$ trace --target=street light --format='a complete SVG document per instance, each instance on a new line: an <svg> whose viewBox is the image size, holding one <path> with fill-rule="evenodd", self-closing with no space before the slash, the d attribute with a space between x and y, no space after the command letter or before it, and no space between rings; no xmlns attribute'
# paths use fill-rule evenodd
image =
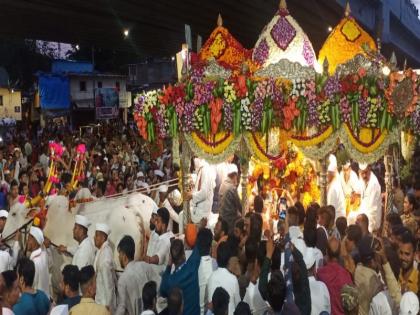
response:
<svg viewBox="0 0 420 315"><path fill-rule="evenodd" d="M328 32L331 32L332 31L332 27L330 26L328 26Z"/></svg>
<svg viewBox="0 0 420 315"><path fill-rule="evenodd" d="M123 33L124 35L124 37L128 37L129 35L129 30L128 29L124 29Z"/></svg>

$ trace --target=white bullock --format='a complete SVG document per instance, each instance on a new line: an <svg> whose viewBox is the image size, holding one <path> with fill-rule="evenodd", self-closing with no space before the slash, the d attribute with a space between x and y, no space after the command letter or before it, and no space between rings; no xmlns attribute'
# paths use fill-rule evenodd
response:
<svg viewBox="0 0 420 315"><path fill-rule="evenodd" d="M136 247L136 258L141 254L144 234L149 231L149 223L152 212L157 207L155 202L150 198L140 193L134 193L125 196L101 199L79 204L69 211L69 199L63 196L50 196L47 201L48 211L46 225L44 229L44 235L50 239L55 245L63 245L67 246L78 245L73 239L73 228L76 214L80 214L86 216L92 224L88 232L90 238L94 237L96 223L107 223L111 229L111 233L109 237L110 242L114 249L114 255L117 268L120 268L116 247L123 236L128 235L132 236L135 241ZM11 209L3 234L5 236L9 235L28 221L29 219L28 209L21 205L16 205ZM71 263L71 259L62 256L55 250L51 250L52 259L53 259L52 281L54 290L58 289L58 284L60 277L60 267L65 263ZM89 198L90 194L88 189L83 189L77 193L75 200Z"/></svg>

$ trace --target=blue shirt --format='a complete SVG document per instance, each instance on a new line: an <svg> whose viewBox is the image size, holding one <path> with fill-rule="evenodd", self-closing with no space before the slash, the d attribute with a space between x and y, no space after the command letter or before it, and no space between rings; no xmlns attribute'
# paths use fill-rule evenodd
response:
<svg viewBox="0 0 420 315"><path fill-rule="evenodd" d="M199 286L198 277L198 270L201 259L197 245L194 249L188 260L178 268L171 274L171 267L168 266L162 276L162 280L160 288L160 292L163 297L168 297L171 290L176 287L182 290L184 304L183 315L200 314Z"/></svg>
<svg viewBox="0 0 420 315"><path fill-rule="evenodd" d="M15 315L29 315L27 314L36 315L47 315L50 309L50 302L46 294L42 290L38 290L33 294L27 293L23 293L20 298L17 304L13 306L13 311Z"/></svg>

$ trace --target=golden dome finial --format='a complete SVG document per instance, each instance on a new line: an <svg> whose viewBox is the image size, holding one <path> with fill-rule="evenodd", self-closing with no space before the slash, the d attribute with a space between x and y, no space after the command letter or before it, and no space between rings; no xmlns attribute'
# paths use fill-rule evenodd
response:
<svg viewBox="0 0 420 315"><path fill-rule="evenodd" d="M286 0L280 0L279 8L283 10L287 10L287 7Z"/></svg>
<svg viewBox="0 0 420 315"><path fill-rule="evenodd" d="M223 21L220 12L217 19L217 26L221 27L223 25Z"/></svg>
<svg viewBox="0 0 420 315"><path fill-rule="evenodd" d="M347 1L345 11L345 17L349 17L351 13L351 10L349 1Z"/></svg>

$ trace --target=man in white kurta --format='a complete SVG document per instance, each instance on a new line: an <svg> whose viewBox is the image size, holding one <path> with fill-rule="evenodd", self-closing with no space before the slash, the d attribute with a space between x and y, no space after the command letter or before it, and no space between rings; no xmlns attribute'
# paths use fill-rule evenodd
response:
<svg viewBox="0 0 420 315"><path fill-rule="evenodd" d="M95 258L96 250L92 240L88 236L88 229L90 225L89 220L85 217L81 215L75 215L75 224L73 230L73 237L79 244L78 246L66 247L62 245L59 247L59 251L62 253L68 252L73 255L72 264L78 266L79 270L84 267L89 265L93 265Z"/></svg>
<svg viewBox="0 0 420 315"><path fill-rule="evenodd" d="M369 165L365 164L359 164L360 173L361 193L361 202L360 206L359 213L364 213L368 216L369 222L369 231L372 232L379 229L381 225L382 211L382 205L381 188L378 180L374 173L371 170Z"/></svg>
<svg viewBox="0 0 420 315"><path fill-rule="evenodd" d="M207 162L203 160L198 158L194 158L194 164L197 175L194 185L193 191L186 193L185 198L190 201L191 219L193 223L198 224L204 218L208 219L212 208L215 184L215 174L214 170Z"/></svg>
<svg viewBox="0 0 420 315"><path fill-rule="evenodd" d="M147 264L143 262L134 261L135 245L134 240L129 236L124 236L118 245L118 249L120 264L124 268L124 272L120 276L118 280L118 291L117 307L115 315L135 315L140 314L141 309L139 306L141 305L142 289L145 284L152 278L149 272L150 268L144 268Z"/></svg>
<svg viewBox="0 0 420 315"><path fill-rule="evenodd" d="M337 166L336 161L330 161L328 168L328 181L327 204L335 207L335 219L342 216L346 217L345 203L345 199L344 194L339 177L338 178Z"/></svg>
<svg viewBox="0 0 420 315"><path fill-rule="evenodd" d="M20 250L20 246L18 241L19 237L19 233L17 233L15 237L14 242L12 248L2 247L0 250L0 273L7 270L13 270L15 267L17 262L19 250ZM8 218L8 212L5 210L0 210L0 238L3 238L3 230Z"/></svg>
<svg viewBox="0 0 420 315"><path fill-rule="evenodd" d="M48 297L50 296L49 283L49 272L48 255L45 249L42 247L44 240L43 232L38 228L33 226L30 229L27 249L31 251L30 258L34 263L35 267L35 275L33 284L33 288L38 290L42 290Z"/></svg>
<svg viewBox="0 0 420 315"><path fill-rule="evenodd" d="M106 306L114 314L116 307L116 288L117 282L115 270L115 266L113 252L108 242L108 236L110 233L110 228L105 224L96 224L95 239L95 245L98 250L96 254L94 265L96 276L96 294L95 299L96 303Z"/></svg>

